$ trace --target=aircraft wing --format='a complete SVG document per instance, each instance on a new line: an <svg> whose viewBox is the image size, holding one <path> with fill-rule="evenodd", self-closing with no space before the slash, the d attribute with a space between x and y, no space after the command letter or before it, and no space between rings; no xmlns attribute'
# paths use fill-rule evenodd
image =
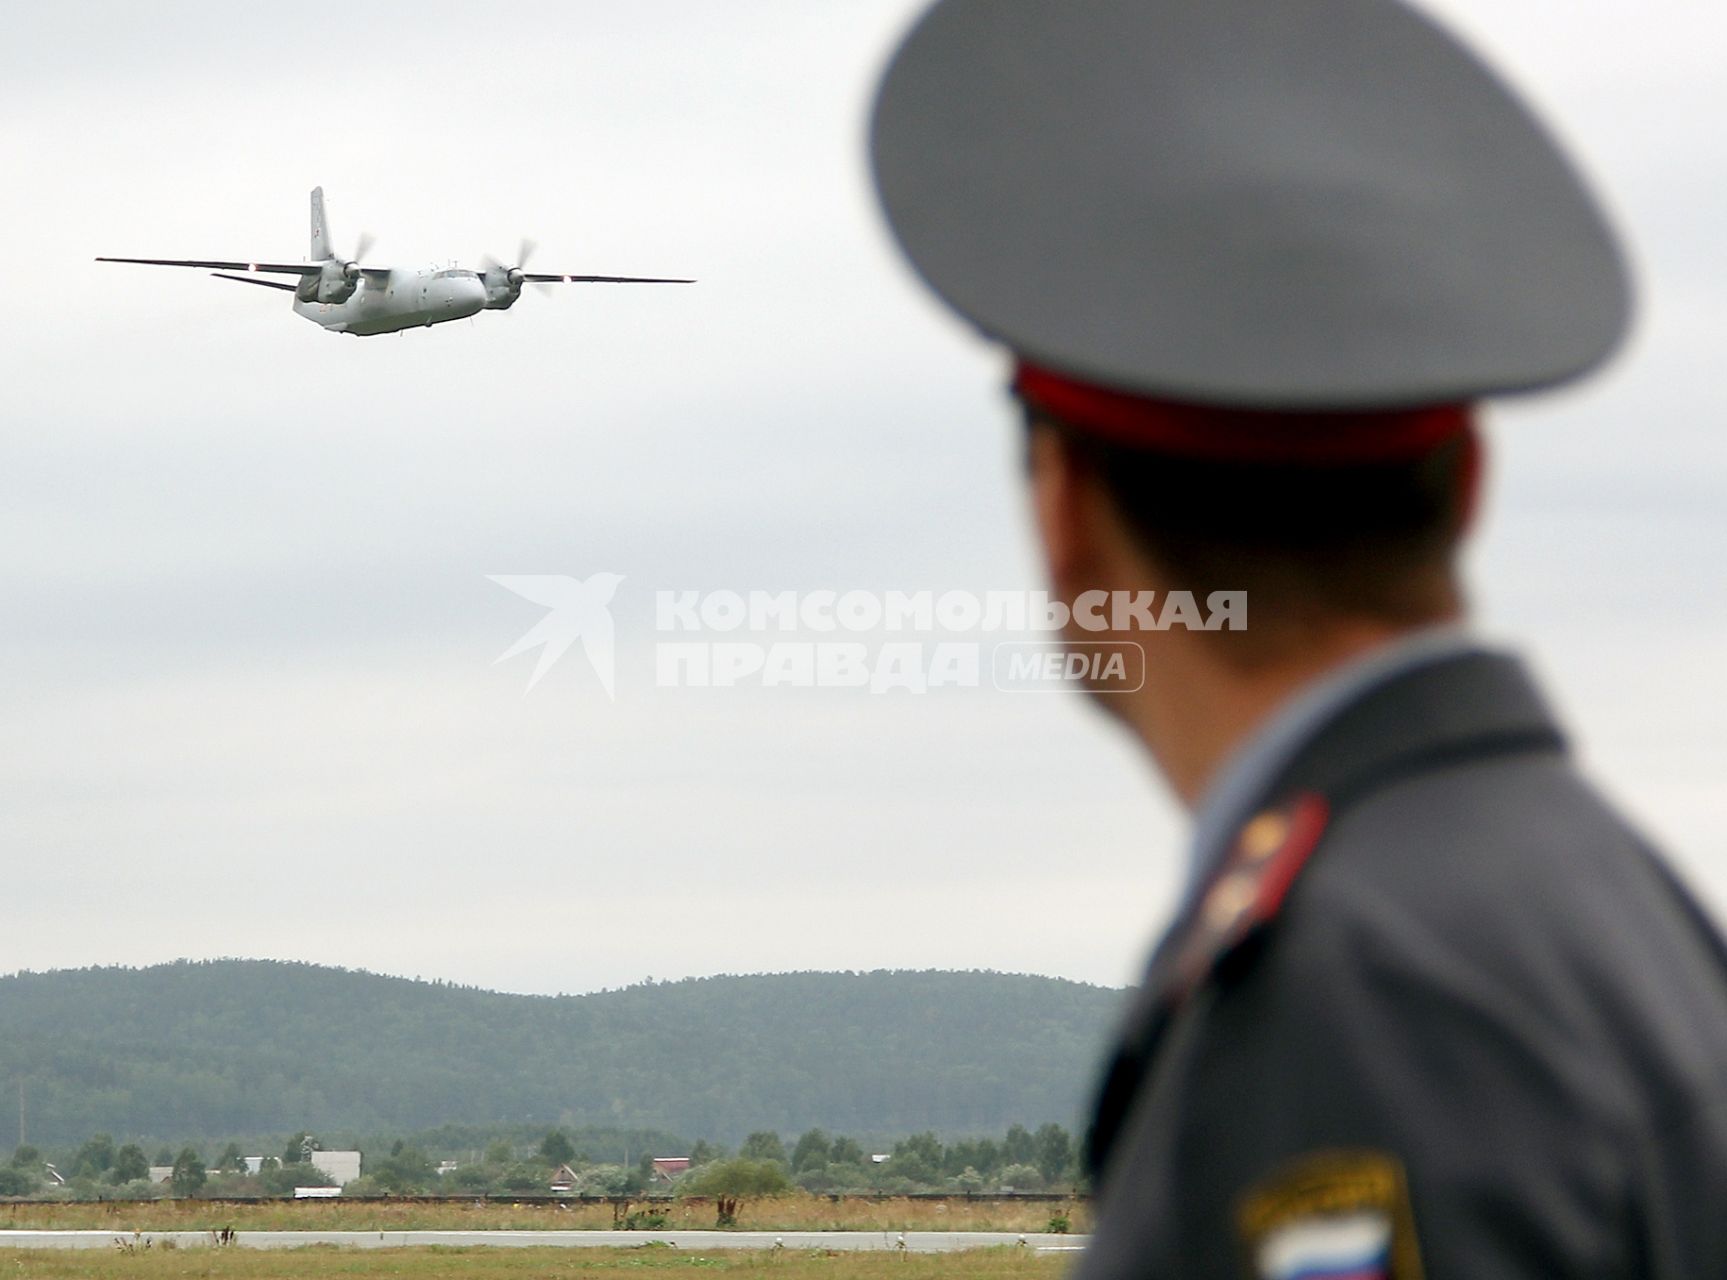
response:
<svg viewBox="0 0 1727 1280"><path fill-rule="evenodd" d="M546 283L694 283L694 280L657 278L589 275L579 275L536 273L523 272L521 279L528 281Z"/></svg>
<svg viewBox="0 0 1727 1280"><path fill-rule="evenodd" d="M250 272L267 272L307 276L320 274L323 264L284 264L207 260L171 260L113 257L97 257L95 261L152 265L159 265L219 270Z"/></svg>

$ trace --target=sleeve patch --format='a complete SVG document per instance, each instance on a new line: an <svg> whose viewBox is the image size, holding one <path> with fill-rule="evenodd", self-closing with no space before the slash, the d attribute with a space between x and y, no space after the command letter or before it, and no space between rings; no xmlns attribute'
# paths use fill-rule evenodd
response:
<svg viewBox="0 0 1727 1280"><path fill-rule="evenodd" d="M1262 1280L1421 1280L1423 1273L1402 1163L1382 1151L1320 1151L1294 1161L1250 1189L1237 1204L1237 1225L1251 1275Z"/></svg>

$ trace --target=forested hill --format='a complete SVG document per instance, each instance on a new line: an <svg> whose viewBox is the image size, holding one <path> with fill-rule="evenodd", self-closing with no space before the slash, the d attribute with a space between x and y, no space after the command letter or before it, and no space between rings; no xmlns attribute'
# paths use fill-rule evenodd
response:
<svg viewBox="0 0 1727 1280"><path fill-rule="evenodd" d="M74 1142L95 1131L183 1138L309 1130L408 1132L446 1124L638 1125L729 1143L758 1128L797 1133L811 1127L851 1133L998 1132L1011 1124L1076 1123L1085 1105L1122 992L1054 979L982 972L809 973L694 979L572 997L521 996L296 963L238 960L19 974L0 978L0 1081L6 1097L24 1078L31 1142ZM0 1119L0 1146L11 1145L13 1125Z"/></svg>

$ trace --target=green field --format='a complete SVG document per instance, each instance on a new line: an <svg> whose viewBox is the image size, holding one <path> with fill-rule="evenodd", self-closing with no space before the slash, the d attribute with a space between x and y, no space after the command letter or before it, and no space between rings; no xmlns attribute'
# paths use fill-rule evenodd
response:
<svg viewBox="0 0 1727 1280"><path fill-rule="evenodd" d="M1072 1255L1032 1253L1012 1247L943 1254L910 1254L810 1251L696 1253L665 1246L624 1249L413 1248L362 1250L317 1246L290 1250L258 1250L216 1247L127 1250L0 1250L0 1273L8 1277L166 1280L189 1277L231 1280L371 1280L375 1277L413 1276L426 1280L521 1280L531 1277L584 1277L646 1280L655 1275L671 1280L693 1271L714 1280L1059 1280Z"/></svg>

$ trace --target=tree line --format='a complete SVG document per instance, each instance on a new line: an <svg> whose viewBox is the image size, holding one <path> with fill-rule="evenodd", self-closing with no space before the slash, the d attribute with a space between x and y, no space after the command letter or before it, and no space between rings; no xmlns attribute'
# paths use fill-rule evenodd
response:
<svg viewBox="0 0 1727 1280"><path fill-rule="evenodd" d="M230 1142L213 1158L194 1145L158 1147L152 1159L139 1143L116 1144L111 1134L97 1133L55 1162L33 1145L19 1144L6 1165L0 1167L0 1196L15 1197L61 1194L79 1198L131 1196L138 1199L163 1194L185 1197L201 1194L290 1195L297 1186L333 1186L336 1182L311 1163L311 1152L322 1148L316 1138L302 1132L289 1140L280 1154L265 1154L256 1173L250 1170L239 1142ZM153 1179L152 1170L167 1170L166 1179ZM246 1180L236 1189L236 1180Z"/></svg>
<svg viewBox="0 0 1727 1280"><path fill-rule="evenodd" d="M735 1148L703 1139L687 1145L672 1135L650 1131L549 1129L536 1140L496 1136L479 1147L451 1147L449 1130L362 1146L362 1176L346 1185L347 1194L549 1194L617 1196L659 1191L722 1197L773 1195L800 1189L813 1193L943 1192L965 1194L1073 1190L1080 1181L1077 1144L1065 1126L1048 1121L1034 1129L1014 1123L1001 1135L943 1139L929 1130L884 1143L870 1143L810 1127L788 1143L776 1130L752 1131ZM0 1197L145 1198L165 1195L239 1197L291 1194L296 1187L334 1185L312 1162L324 1143L317 1135L299 1131L249 1172L242 1145L232 1141L217 1150L192 1144L160 1147L150 1157L139 1143L118 1144L106 1133L95 1134L71 1150L50 1153L22 1144L0 1170ZM689 1166L668 1179L655 1166L656 1157L688 1158ZM170 1171L165 1182L149 1181L151 1166ZM620 1138L626 1156L616 1159Z"/></svg>

